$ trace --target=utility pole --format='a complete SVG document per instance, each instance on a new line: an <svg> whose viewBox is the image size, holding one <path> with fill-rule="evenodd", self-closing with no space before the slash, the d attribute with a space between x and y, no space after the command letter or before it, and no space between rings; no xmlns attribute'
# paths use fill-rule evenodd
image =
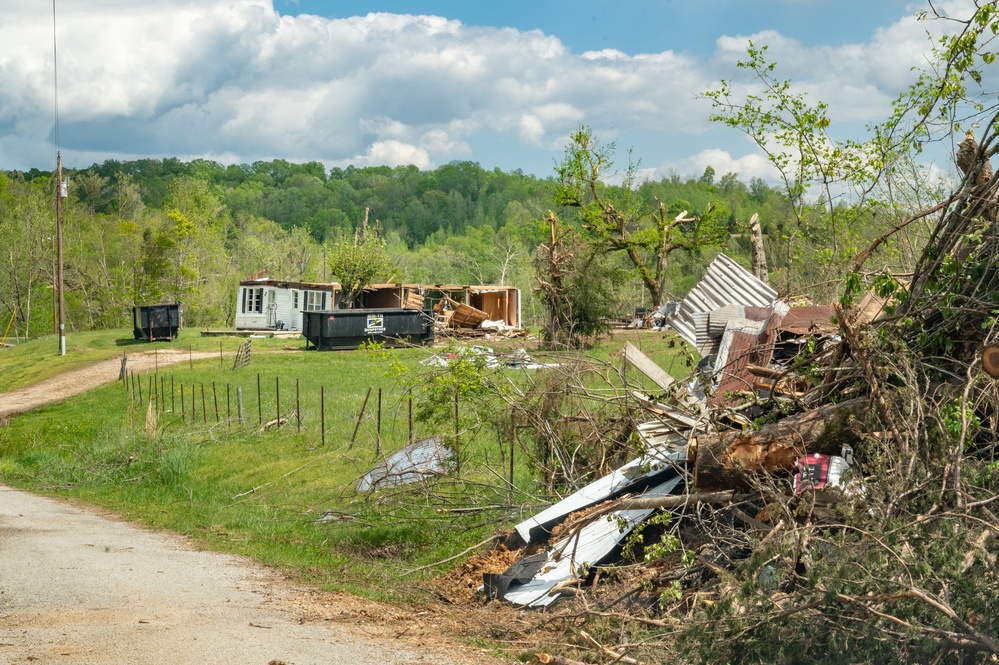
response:
<svg viewBox="0 0 999 665"><path fill-rule="evenodd" d="M59 335L59 343L60 355L66 355L65 306L64 291L63 231L62 226L62 199L64 195L64 189L62 173L61 153L57 152L56 181L56 210L57 232L57 259L58 263L57 280Z"/></svg>
<svg viewBox="0 0 999 665"><path fill-rule="evenodd" d="M62 218L62 198L68 194L65 190L62 175L62 169L61 154L59 150L59 122L57 44L56 19L56 0L53 0L53 56L54 110L54 137L57 154L56 159L56 186L55 190L56 204L57 239L57 254L58 268L56 277L59 342L60 355L64 356L66 352L65 321L64 274Z"/></svg>

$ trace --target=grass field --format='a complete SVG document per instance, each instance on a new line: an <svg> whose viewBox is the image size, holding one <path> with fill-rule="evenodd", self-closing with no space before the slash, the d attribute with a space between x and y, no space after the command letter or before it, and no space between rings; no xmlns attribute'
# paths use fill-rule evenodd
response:
<svg viewBox="0 0 999 665"><path fill-rule="evenodd" d="M462 377L452 369L426 369L420 362L441 349L375 349L344 352L305 351L304 340L254 339L250 366L233 370L232 361L243 338L208 338L186 330L172 343L135 344L128 330L71 335L67 357L57 356L57 340L53 335L0 352L0 391L11 390L105 358L167 348L214 354L207 358L170 365L13 418L0 427L0 480L13 486L90 502L150 525L186 534L205 548L248 555L332 590L341 589L372 598L407 602L422 593L412 583L447 566L406 575L414 569L442 561L529 516L554 499L544 489L549 485L502 427L505 402L489 391L540 385L544 370L470 368ZM382 459L414 439L439 434L459 453L449 475L363 494L356 491L357 480ZM668 370L681 377L687 369L679 347L659 333L628 333L628 337ZM614 383L623 339L619 334L578 357L597 364L602 385ZM457 424L449 397L460 382ZM477 389L468 388L472 377L486 381ZM523 346L523 339L504 343L509 349ZM514 456L512 483L510 477L510 454ZM241 394L243 423L238 419Z"/></svg>

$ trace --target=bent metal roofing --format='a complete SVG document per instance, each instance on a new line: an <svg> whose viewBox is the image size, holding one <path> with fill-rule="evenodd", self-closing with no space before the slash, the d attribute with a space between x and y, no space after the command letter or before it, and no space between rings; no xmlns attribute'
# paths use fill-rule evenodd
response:
<svg viewBox="0 0 999 665"><path fill-rule="evenodd" d="M746 306L769 307L778 299L778 293L732 259L722 253L709 265L703 278L686 296L675 314L666 321L680 336L696 348L698 340L695 330L695 315L706 315L727 305L736 304Z"/></svg>

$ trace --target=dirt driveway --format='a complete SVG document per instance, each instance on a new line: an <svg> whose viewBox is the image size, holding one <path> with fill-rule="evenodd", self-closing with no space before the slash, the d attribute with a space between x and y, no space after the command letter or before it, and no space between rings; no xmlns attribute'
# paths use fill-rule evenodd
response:
<svg viewBox="0 0 999 665"><path fill-rule="evenodd" d="M315 598L316 592L298 588L268 569L238 557L193 550L178 536L148 531L52 500L0 486L0 662L12 664L111 665L206 663L217 665L391 664L493 662L487 655L446 642L432 627L413 620L402 630L381 628L364 613L365 601L345 598L340 606L328 598L323 615L303 606L303 599Z"/></svg>
<svg viewBox="0 0 999 665"><path fill-rule="evenodd" d="M83 393L118 379L121 367L121 358L117 357L102 361L81 369L66 372L28 387L0 394L0 419L13 414L25 412L43 405ZM214 353L199 352L191 354L187 352L170 349L128 355L127 360L128 371L142 372L149 371L157 367L209 357L219 357Z"/></svg>

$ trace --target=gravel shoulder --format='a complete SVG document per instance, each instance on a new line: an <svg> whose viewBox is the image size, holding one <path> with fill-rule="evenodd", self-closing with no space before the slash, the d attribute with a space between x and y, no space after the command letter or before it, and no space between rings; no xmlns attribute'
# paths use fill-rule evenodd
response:
<svg viewBox="0 0 999 665"><path fill-rule="evenodd" d="M300 588L268 569L238 557L194 550L179 536L153 532L50 499L0 486L0 661L5 663L134 665L200 662L220 665L378 663L391 664L495 662L484 653L447 642L432 626L410 621L401 631L371 619L384 609L357 599Z"/></svg>

